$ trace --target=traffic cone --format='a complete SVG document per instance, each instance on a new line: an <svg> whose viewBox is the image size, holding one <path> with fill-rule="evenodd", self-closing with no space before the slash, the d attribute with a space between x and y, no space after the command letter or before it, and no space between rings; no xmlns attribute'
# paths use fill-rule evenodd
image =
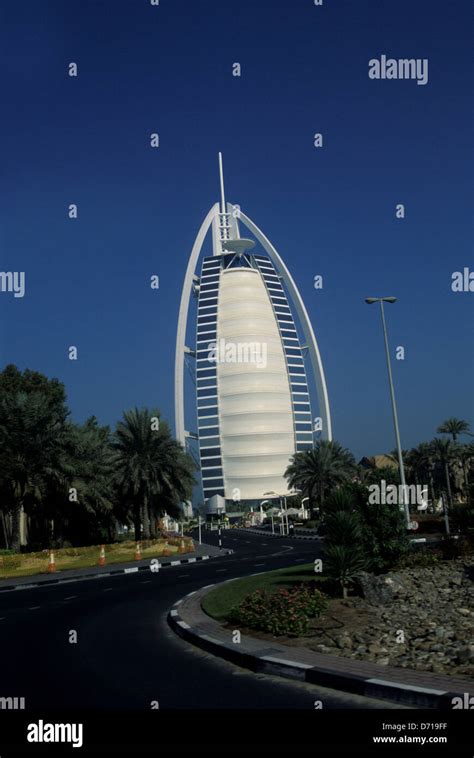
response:
<svg viewBox="0 0 474 758"><path fill-rule="evenodd" d="M50 550L49 555L48 573L52 573L56 571L55 557L54 552L53 550Z"/></svg>
<svg viewBox="0 0 474 758"><path fill-rule="evenodd" d="M101 544L100 549L100 551L98 565L101 566L105 566L106 564L105 550L105 546Z"/></svg>
<svg viewBox="0 0 474 758"><path fill-rule="evenodd" d="M141 551L140 544L138 541L136 544L135 556L135 560L141 560Z"/></svg>

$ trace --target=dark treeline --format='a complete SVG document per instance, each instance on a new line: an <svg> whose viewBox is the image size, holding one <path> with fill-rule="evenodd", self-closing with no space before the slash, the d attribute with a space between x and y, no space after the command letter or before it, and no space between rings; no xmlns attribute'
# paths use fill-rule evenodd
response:
<svg viewBox="0 0 474 758"><path fill-rule="evenodd" d="M31 551L64 544L83 545L114 541L117 522L135 527L135 539L156 537L158 518L166 512L173 517L179 515L181 502L190 498L194 481L195 463L173 438L168 424L161 420L159 409L136 408L125 413L113 431L107 426L100 426L94 415L81 425L71 421L64 384L27 368L23 373L15 365L8 365L0 374L0 544L17 551L23 543Z"/></svg>

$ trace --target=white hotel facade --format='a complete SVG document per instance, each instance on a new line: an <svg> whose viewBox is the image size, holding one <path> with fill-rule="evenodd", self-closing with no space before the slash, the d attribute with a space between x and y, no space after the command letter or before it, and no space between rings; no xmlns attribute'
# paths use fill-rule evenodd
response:
<svg viewBox="0 0 474 758"><path fill-rule="evenodd" d="M222 159L220 155L221 202L211 208L197 235L188 264L181 300L178 323L175 370L176 438L185 446L193 437L198 443L204 501L218 494L227 500L259 502L269 494L290 495L284 473L293 454L313 448L314 418L320 418L321 438L332 439L330 410L325 378L317 341L301 296L283 260L266 236L241 209L225 201ZM195 361L197 431L187 431L185 419L185 362ZM194 344L186 345L186 334L191 332L189 321L190 301L197 297L197 320ZM310 370L314 378L318 409L312 408L308 380ZM212 236L212 255L201 255L209 231ZM251 233L251 237L241 237L241 225Z"/></svg>

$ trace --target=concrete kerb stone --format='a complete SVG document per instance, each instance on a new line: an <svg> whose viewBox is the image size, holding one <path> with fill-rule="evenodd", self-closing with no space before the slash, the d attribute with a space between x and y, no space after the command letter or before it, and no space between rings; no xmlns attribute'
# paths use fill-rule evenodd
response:
<svg viewBox="0 0 474 758"><path fill-rule="evenodd" d="M202 598L216 585L210 585L183 597L174 604L168 615L168 623L179 636L204 650L256 673L272 674L358 695L385 700L419 708L440 709L451 709L454 697L463 697L471 686L468 681L428 673L383 667L373 663L317 653L304 649L292 649L276 642L272 643L243 635L239 644L232 643L232 632L206 614L201 607ZM217 586L236 580L231 578Z"/></svg>
<svg viewBox="0 0 474 758"><path fill-rule="evenodd" d="M322 537L318 535L310 536L312 535L300 535L296 534L290 535L284 535L277 533L273 534L273 533L262 530L249 528L240 528L237 530L247 534L255 534L266 538L268 537L280 539L297 539L310 540L317 541L322 540Z"/></svg>

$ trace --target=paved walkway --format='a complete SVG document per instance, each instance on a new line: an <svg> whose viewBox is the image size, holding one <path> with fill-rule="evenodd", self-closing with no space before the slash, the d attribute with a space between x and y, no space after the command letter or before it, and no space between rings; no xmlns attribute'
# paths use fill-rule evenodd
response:
<svg viewBox="0 0 474 758"><path fill-rule="evenodd" d="M196 592L191 593L175 604L169 615L169 623L179 635L207 651L224 658L240 666L258 672L278 675L374 698L386 699L422 708L452 709L454 697L464 697L465 693L474 695L474 682L425 672L389 667L338 656L319 654L304 648L294 648L271 641L262 640L248 636L241 636L241 643L234 643L232 632L206 614L201 607L201 599L215 585L209 585Z"/></svg>

